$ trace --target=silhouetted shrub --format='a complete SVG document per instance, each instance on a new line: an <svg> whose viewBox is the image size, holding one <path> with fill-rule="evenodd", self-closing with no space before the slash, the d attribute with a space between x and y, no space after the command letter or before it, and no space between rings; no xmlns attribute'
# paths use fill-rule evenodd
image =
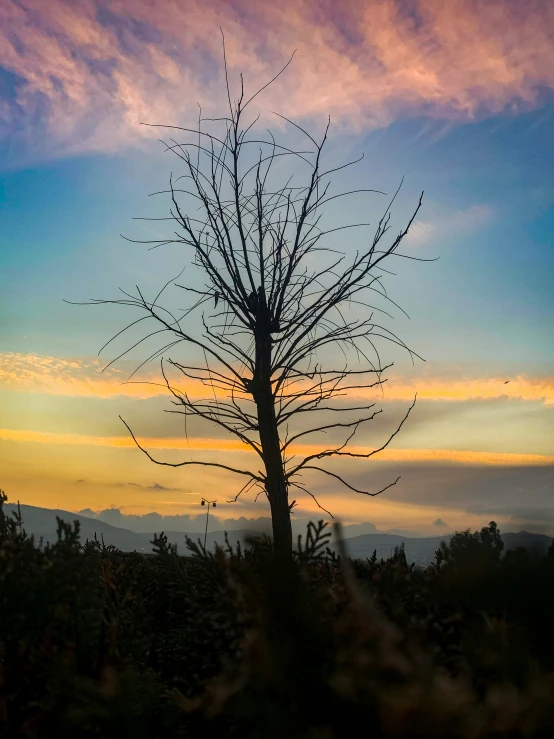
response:
<svg viewBox="0 0 554 739"><path fill-rule="evenodd" d="M125 554L96 540L80 544L78 527L59 522L57 541L42 550L24 533L24 521L4 516L0 494L0 737L122 737L315 738L350 737L359 732L376 737L537 738L554 736L554 674L551 618L554 588L554 548L543 558L517 551L500 558L499 533L495 523L477 533L460 532L437 555L435 565L424 570L408 565L402 546L387 560L351 560L326 548L330 533L323 523L311 525L290 562L277 561L267 538L212 552L189 540L189 557L180 556L162 533L153 540L154 555Z"/></svg>

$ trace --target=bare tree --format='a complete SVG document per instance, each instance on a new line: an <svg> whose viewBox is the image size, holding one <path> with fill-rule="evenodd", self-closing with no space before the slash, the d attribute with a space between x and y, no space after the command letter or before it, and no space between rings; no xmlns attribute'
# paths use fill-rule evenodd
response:
<svg viewBox="0 0 554 739"><path fill-rule="evenodd" d="M364 398L367 390L381 387L388 366L382 366L374 340L381 338L396 343L414 355L396 335L379 324L374 315L386 313L369 302L372 296L391 302L382 284L384 262L399 254L398 249L421 206L421 197L407 226L389 239L391 207L397 192L387 205L372 237L350 257L330 245L331 234L370 224L322 226L323 209L332 201L356 193L377 193L367 189L332 193L330 174L355 162L324 171L322 155L328 135L329 122L319 142L294 121L278 116L309 142L309 151L300 151L278 143L270 130L264 139L252 134L259 117L246 124L245 114L254 99L285 70L293 57L274 79L247 98L241 74L239 98L233 102L225 63L229 114L220 118L203 118L200 111L197 128L162 127L187 135L183 143L170 136L161 143L181 161L185 173L175 179L170 175L170 217L177 230L164 240L140 241L156 248L166 244L181 244L189 251L189 266L200 268L204 282L171 279L152 300L139 289L114 300L90 301L131 306L143 314L116 336L142 321L150 321L153 328L115 358L119 359L147 338L167 337L145 361L161 357L161 374L176 407L172 412L207 420L236 437L261 460L260 468L242 469L218 462L198 461L167 462L154 458L125 423L137 446L156 464L174 466L202 465L233 472L246 480L233 500L250 491L266 495L270 505L275 551L289 554L292 548L290 489L296 489L315 498L302 473L321 473L355 493L373 496L383 491L359 490L326 464L336 458L369 458L385 448L402 427L416 400L395 430L379 447L367 452L353 451L349 445L360 428L382 412ZM340 440L302 455L300 446L310 434L344 432ZM181 342L203 358L199 363L182 363L163 356ZM183 383L192 380L208 389L207 398L196 397L169 376L176 372ZM168 307L168 293L174 289L189 301L183 309ZM282 163L292 158L296 171L283 177ZM298 176L305 177L300 185L292 184ZM348 403L348 395L362 399Z"/></svg>

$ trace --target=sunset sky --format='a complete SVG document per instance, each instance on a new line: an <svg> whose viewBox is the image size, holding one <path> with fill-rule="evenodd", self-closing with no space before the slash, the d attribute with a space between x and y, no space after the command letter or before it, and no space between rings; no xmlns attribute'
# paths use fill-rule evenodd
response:
<svg viewBox="0 0 554 739"><path fill-rule="evenodd" d="M251 496L228 504L239 486L235 478L201 468L174 469L153 465L135 448L118 416L126 418L144 444L164 460L191 458L248 464L249 453L206 425L189 428L188 440L178 419L163 413L169 402L160 387L124 383L138 362L128 359L101 373L114 354L97 352L130 318L117 308L75 306L62 302L114 297L119 287L155 292L187 262L179 251L151 250L120 238L157 239L159 226L132 217L167 215L169 204L148 194L165 189L176 162L164 154L157 130L140 124L195 125L199 103L205 116L220 116L226 107L219 26L224 30L231 85L243 71L247 90L255 90L273 77L296 49L294 61L278 81L255 100L262 131L268 126L296 146L298 133L271 113L277 111L319 134L331 116L327 161L336 166L364 152L364 161L334 178L338 189L373 188L392 194L404 176L404 183L393 213L393 231L400 231L424 190L423 206L405 243L404 253L439 261L400 261L386 288L411 318L396 312L391 328L427 361L413 365L405 354L386 349L385 358L395 362L383 395L374 396L384 411L382 419L355 443L367 450L386 437L418 393L418 402L407 424L383 455L348 466L354 483L376 490L402 475L398 485L375 499L341 491L330 480L316 481L321 504L347 522L370 521L382 530L394 528L429 534L499 521L502 530L554 533L554 4L548 0L280 0L0 0L0 486L12 501L74 511L115 507L126 513L197 514L201 495L218 499L221 518L268 516L268 504ZM384 201L357 198L331 215L339 221L373 220ZM318 516L314 501L296 495L298 516ZM145 367L140 378L156 380L159 364ZM345 235L340 247L351 254L357 243ZM182 360L187 354L178 347L168 356Z"/></svg>

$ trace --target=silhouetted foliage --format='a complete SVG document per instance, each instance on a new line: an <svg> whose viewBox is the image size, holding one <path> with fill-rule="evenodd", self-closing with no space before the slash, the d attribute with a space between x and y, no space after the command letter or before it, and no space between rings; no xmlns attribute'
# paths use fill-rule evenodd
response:
<svg viewBox="0 0 554 739"><path fill-rule="evenodd" d="M23 520L3 513L4 494L0 494L0 737L126 737L311 738L351 737L357 732L379 737L540 738L554 735L554 646L551 623L554 600L554 548L541 558L519 550L500 557L499 529L493 523L476 534L460 531L442 551L442 562L423 570L408 564L402 546L388 559L349 560L342 541L338 555L327 548L330 532L323 522L312 523L291 560L276 559L268 537L212 552L189 539L189 557L180 556L162 533L153 540L154 554L122 553L96 539L80 544L78 527L59 521L57 541L40 549L25 533ZM481 576L475 578L475 563L481 563Z"/></svg>
<svg viewBox="0 0 554 739"><path fill-rule="evenodd" d="M443 559L448 565L465 566L472 562L482 567L483 562L492 563L500 559L504 546L497 524L493 520L488 527L483 527L480 531L472 532L468 529L464 531L455 533L448 543L442 542Z"/></svg>

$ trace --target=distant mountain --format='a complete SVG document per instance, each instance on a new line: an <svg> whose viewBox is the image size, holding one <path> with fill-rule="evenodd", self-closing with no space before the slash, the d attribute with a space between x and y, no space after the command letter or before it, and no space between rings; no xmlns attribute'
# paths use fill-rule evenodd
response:
<svg viewBox="0 0 554 739"><path fill-rule="evenodd" d="M404 543L406 556L408 563L414 562L420 566L427 566L434 560L435 552L440 546L441 541L449 542L453 534L431 537L414 538L388 534L368 534L347 539L347 551L351 557L361 559L370 558L375 550L379 559L385 559L391 557L395 547ZM552 537L525 532L507 533L501 535L506 551L518 548L522 548L542 554L546 552L552 542ZM338 544L334 541L329 548L338 552Z"/></svg>
<svg viewBox="0 0 554 739"><path fill-rule="evenodd" d="M193 516L185 515L162 515L155 512L139 515L122 513L120 509L112 508L101 510L96 512L88 508L78 512L78 515L94 520L102 521L116 527L129 530L136 533L149 533L153 531L192 532L203 533L205 524L205 513ZM210 529L214 531L257 531L261 533L269 533L271 529L271 517L247 518L245 517L222 519L213 514L210 518ZM345 538L372 533L385 533L418 538L422 536L414 532L393 529L382 532L373 523L365 522L358 524L348 524L343 527L343 534ZM294 517L291 522L294 537L305 533L309 518L298 518Z"/></svg>
<svg viewBox="0 0 554 739"><path fill-rule="evenodd" d="M190 516L186 515L168 515L164 516L156 512L152 512L141 515L122 513L120 509L112 508L101 510L96 512L88 508L78 512L79 515L93 520L102 521L118 528L127 529L136 533L149 533L153 531L166 531L197 532L204 531L205 515ZM213 530L224 530L218 518L211 516L211 526ZM232 528L249 528L251 527L238 525Z"/></svg>
<svg viewBox="0 0 554 739"><path fill-rule="evenodd" d="M510 550L518 548L523 548L541 555L545 554L553 541L552 537L545 535L522 531L517 533L507 533L501 535L505 545L505 550Z"/></svg>
<svg viewBox="0 0 554 739"><path fill-rule="evenodd" d="M190 522L194 528L188 532L163 529L163 523L173 523L171 516L169 521L163 521L161 516L148 519L153 528L149 531L134 531L121 525L126 517L122 515L113 515L113 524L92 515L92 511L83 511L78 514L62 510L56 510L26 505L21 505L24 527L29 535L34 534L37 544L42 535L45 544L56 540L56 516L67 522L79 521L82 541L94 538L95 532L99 539L103 536L106 545L113 545L124 551L135 551L150 552L152 548L151 542L155 531L159 533L164 530L169 542L177 544L180 552L185 552L185 537L189 536L193 541L204 540L204 525L199 531L197 522ZM235 546L238 541L243 544L246 537L270 530L271 519L267 518L251 519L241 518L235 521L227 520L223 522L227 527L229 543ZM343 531L344 538L358 537L362 534L377 533L384 537L372 523L345 525ZM216 544L225 545L225 532L220 526L220 522L210 519L210 529L205 543L211 550ZM299 533L305 533L308 519L304 521L296 519L293 523L293 533L295 540ZM7 503L5 507L7 512L16 511L17 505ZM243 525L240 529L231 528L230 523Z"/></svg>
<svg viewBox="0 0 554 739"><path fill-rule="evenodd" d="M413 538L429 538L428 535L415 533L411 531L400 529L390 529L378 533L383 533L391 535L394 535L402 537ZM442 536L446 536L449 534L445 532Z"/></svg>
<svg viewBox="0 0 554 739"><path fill-rule="evenodd" d="M138 532L115 526L99 519L60 510L55 510L25 505L20 505L23 525L29 535L34 535L37 545L42 536L44 544L56 542L56 516L67 522L79 521L82 543L87 539L103 538L105 544L115 546L123 551L151 552L154 532ZM421 537L379 532L372 523L344 525L343 533L350 556L361 559L370 558L376 549L378 558L389 558L396 547L404 542L407 560L424 567L432 561L441 541L449 541L453 534L431 537ZM543 554L552 543L552 537L523 531L518 533L506 533L502 535L506 550L522 547ZM228 541L234 548L238 542L243 545L247 537L259 535L262 527L270 519L243 519L240 523L247 523L244 529L228 530ZM185 536L189 536L193 541L204 540L204 532L194 531L188 532L165 530L169 543L177 544L180 553L186 553ZM223 546L225 542L223 530L208 531L206 546L212 551L216 543ZM297 519L294 523L295 537L307 524ZM16 512L17 506L13 504L5 504L6 513ZM334 541L329 547L336 551L338 546Z"/></svg>
<svg viewBox="0 0 554 739"><path fill-rule="evenodd" d="M345 538L350 538L355 536L359 536L367 534L381 533L374 524L370 523L363 523L359 524L349 524L342 526L342 533Z"/></svg>
<svg viewBox="0 0 554 739"><path fill-rule="evenodd" d="M433 561L435 552L440 546L441 541L449 541L450 536L429 537L421 538L407 537L391 534L378 533L359 536L347 539L347 551L352 558L361 559L370 558L376 549L378 559L387 559L393 554L394 548L404 543L406 556L409 563L414 562L421 566L426 566ZM338 544L334 541L329 548L338 552Z"/></svg>
<svg viewBox="0 0 554 739"><path fill-rule="evenodd" d="M185 515L162 515L155 512L139 515L122 513L120 509L112 508L101 510L96 512L88 508L80 511L78 515L94 520L102 521L116 527L126 529L136 533L149 533L153 531L192 532L204 533L205 513L193 516ZM261 533L269 533L271 529L271 518L267 517L249 518L244 517L223 519L219 518L215 515L210 516L210 529L214 531L257 531ZM347 538L354 536L371 533L385 533L397 534L417 538L418 534L407 531L389 530L385 532L381 532L373 523L367 523L344 525L342 534ZM291 521L294 538L305 533L309 518L295 518Z"/></svg>
<svg viewBox="0 0 554 739"><path fill-rule="evenodd" d="M149 551L151 547L148 542L148 535L135 533L126 529L121 529L99 520L91 519L66 511L49 509L25 505L20 506L24 529L30 535L34 535L36 541L43 537L43 544L56 542L57 525L56 516L69 523L79 520L82 543L87 539L93 539L96 532L99 539L103 536L106 545L115 545L125 551L143 550L146 545ZM4 507L7 513L17 511L17 505L6 503Z"/></svg>
<svg viewBox="0 0 554 739"><path fill-rule="evenodd" d="M88 539L94 539L95 533L99 540L103 538L105 544L115 546L123 551L135 551L147 553L151 552L154 533L139 533L114 526L98 519L88 517L66 511L49 509L25 505L20 505L23 522L23 527L28 535L33 535L37 544L43 537L43 544L56 542L57 517L69 523L79 520L81 539L83 543ZM196 532L166 531L169 543L178 545L179 553L186 553L185 537L188 535L195 543L199 537L203 544L205 534ZM252 530L236 530L228 532L228 541L234 548L239 541L242 546L247 536L255 535L260 532ZM215 544L225 545L224 532L219 531L208 532L206 543L208 549L213 550ZM17 511L17 505L5 503L4 508L7 514Z"/></svg>

